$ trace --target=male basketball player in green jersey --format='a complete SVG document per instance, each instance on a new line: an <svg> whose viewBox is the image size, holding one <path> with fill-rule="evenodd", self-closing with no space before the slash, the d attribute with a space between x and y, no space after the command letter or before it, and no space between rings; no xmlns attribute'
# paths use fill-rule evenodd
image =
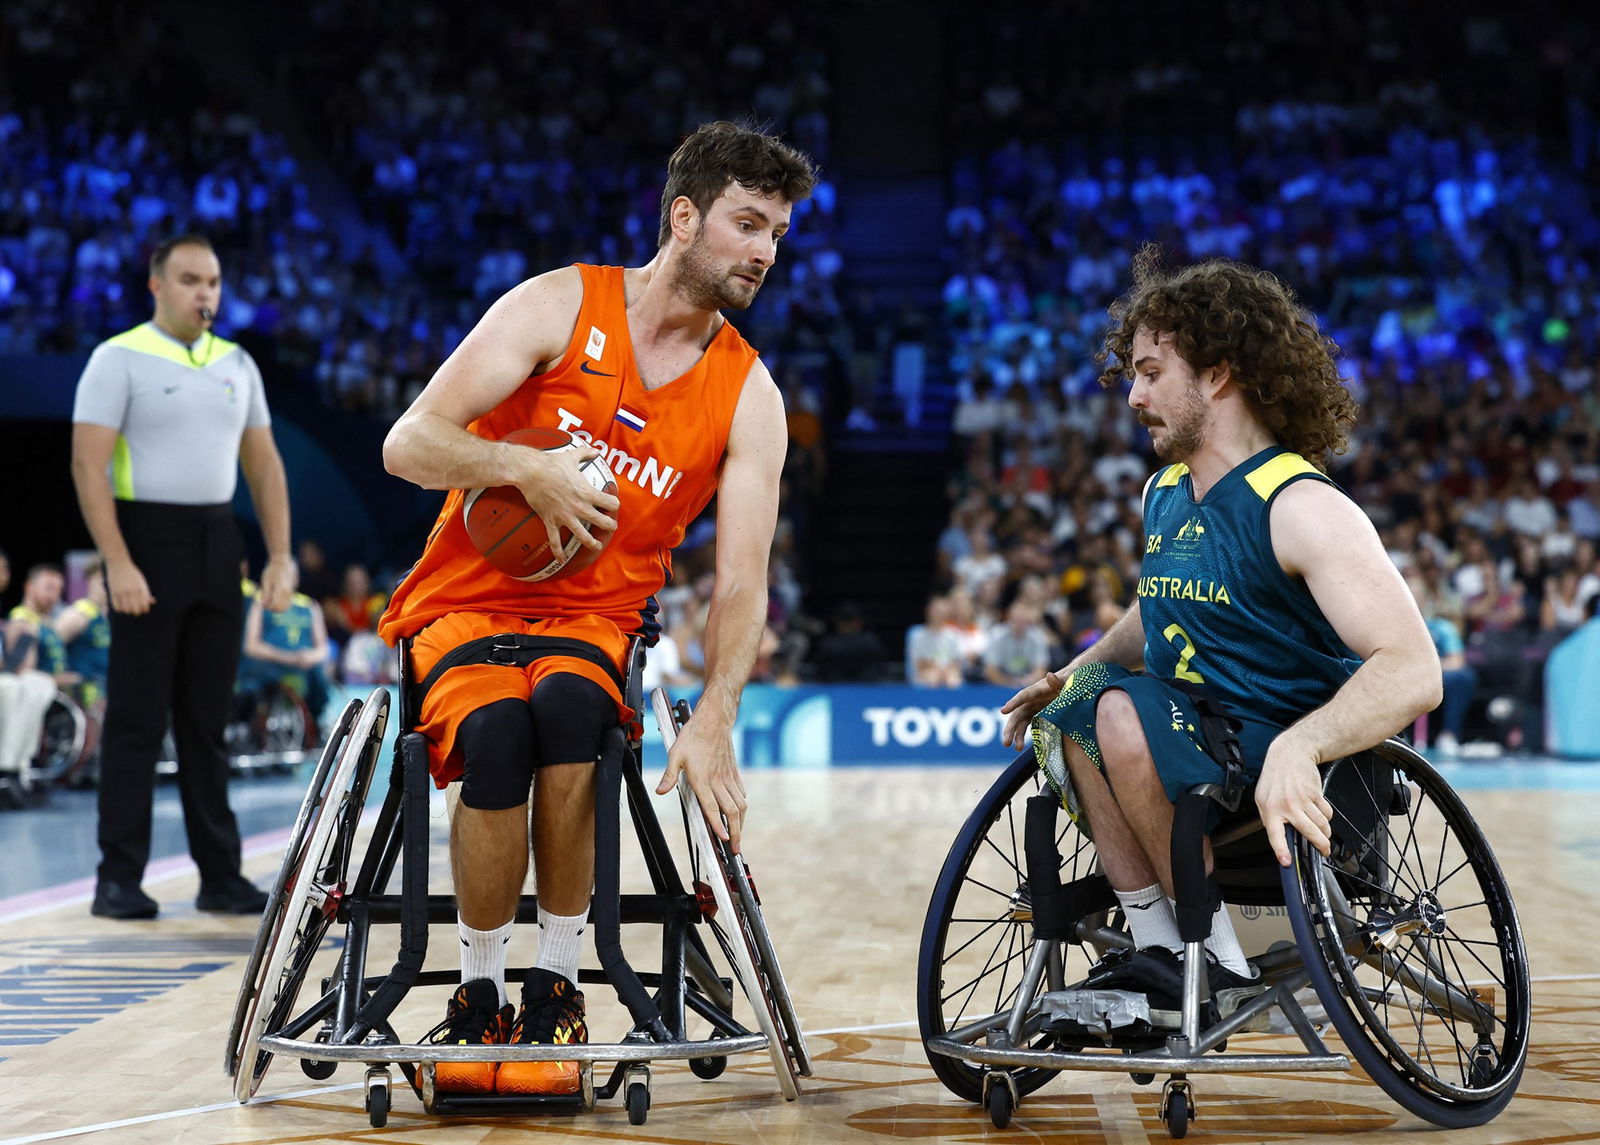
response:
<svg viewBox="0 0 1600 1145"><path fill-rule="evenodd" d="M1332 809L1323 796L1317 764L1372 747L1440 703L1442 673L1423 619L1364 512L1323 474L1329 454L1342 451L1357 411L1333 364L1334 346L1283 285L1265 271L1220 259L1166 272L1151 245L1135 259L1135 287L1112 307L1101 384L1132 383L1128 398L1164 466L1149 480L1144 493L1145 548L1136 601L1103 638L1065 667L1019 692L1005 706L1004 741L1020 749L1031 731L1043 765L1066 765L1108 878L1129 921L1137 953L1103 961L1088 984L1109 989L1181 982L1169 852L1175 797L1197 783L1222 783L1224 772L1204 748L1191 689L1196 685L1242 723L1239 740L1260 813L1279 863L1290 864L1285 823L1327 854ZM1224 906L1216 913L1207 946L1212 995L1249 993L1255 980Z"/></svg>

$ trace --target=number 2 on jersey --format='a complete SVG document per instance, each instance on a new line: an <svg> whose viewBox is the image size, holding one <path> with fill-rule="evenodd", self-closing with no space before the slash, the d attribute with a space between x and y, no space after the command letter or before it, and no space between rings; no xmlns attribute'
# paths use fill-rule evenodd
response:
<svg viewBox="0 0 1600 1145"><path fill-rule="evenodd" d="M1189 667L1190 661L1198 650L1189 636L1179 624L1173 623L1164 630L1163 635L1168 641L1182 646L1175 670L1175 677L1197 684L1204 684L1205 680L1201 674Z"/></svg>

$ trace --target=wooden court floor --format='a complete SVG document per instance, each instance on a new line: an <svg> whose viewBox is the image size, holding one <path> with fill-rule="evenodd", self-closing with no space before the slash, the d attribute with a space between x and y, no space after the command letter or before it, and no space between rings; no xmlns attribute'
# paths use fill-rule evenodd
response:
<svg viewBox="0 0 1600 1145"><path fill-rule="evenodd" d="M631 1127L619 1103L602 1103L592 1115L557 1119L435 1119L400 1085L387 1127L371 1129L361 1108L361 1067L345 1067L326 1082L312 1082L289 1059L275 1062L255 1103L236 1105L222 1067L226 1029L256 922L193 913L194 875L179 870L148 886L165 904L158 921L114 924L90 917L82 895L0 915L0 1145L88 1137L108 1145L341 1142L495 1143L552 1138L721 1145L900 1141L1118 1143L1168 1140L1156 1113L1160 1086L1141 1088L1119 1074L1064 1074L1024 1102L1008 1131L994 1130L983 1111L946 1093L927 1066L915 1027L915 956L923 912L944 852L994 771L952 768L750 772L751 817L745 847L817 1065L799 1102L782 1102L765 1056L736 1057L722 1078L704 1083L679 1064L658 1065L649 1123ZM1533 1046L1518 1099L1489 1127L1451 1132L1451 1143L1600 1141L1600 835L1592 775L1574 790L1506 787L1465 791L1515 889L1535 981ZM1360 1074L1346 1075L1197 1077L1194 1139L1209 1142L1319 1141L1410 1142L1431 1127L1403 1112ZM416 1038L442 1016L443 991L417 990L397 1013L396 1028ZM594 1038L621 1036L626 1023L603 987L588 988ZM282 853L282 836L256 837L246 871L268 883ZM454 957L453 933L435 928L429 967ZM649 934L623 932L638 965L649 966ZM513 965L534 953L531 933L513 941ZM1275 1040L1257 1035L1250 1048L1267 1050ZM380 945L371 964L387 965Z"/></svg>

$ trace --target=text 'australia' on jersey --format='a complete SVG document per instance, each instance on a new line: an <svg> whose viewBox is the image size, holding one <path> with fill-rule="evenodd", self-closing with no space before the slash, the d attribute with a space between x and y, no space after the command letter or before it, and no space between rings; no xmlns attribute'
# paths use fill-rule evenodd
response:
<svg viewBox="0 0 1600 1145"><path fill-rule="evenodd" d="M1145 669L1150 675L1202 684L1239 715L1286 726L1325 703L1361 664L1327 622L1304 583L1285 574L1272 548L1269 515L1274 497L1296 479L1328 480L1298 454L1272 446L1232 469L1198 503L1194 499L1187 466L1168 465L1151 484L1145 499L1145 549L1137 591L1145 642Z"/></svg>

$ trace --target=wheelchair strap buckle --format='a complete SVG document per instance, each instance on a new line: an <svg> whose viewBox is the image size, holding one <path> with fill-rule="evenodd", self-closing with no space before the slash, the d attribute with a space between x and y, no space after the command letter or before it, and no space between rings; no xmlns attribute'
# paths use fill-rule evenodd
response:
<svg viewBox="0 0 1600 1145"><path fill-rule="evenodd" d="M1224 771L1223 785L1202 784L1206 794L1231 812L1238 809L1247 783L1241 747L1238 734L1243 725L1204 689L1179 680L1170 681L1188 695L1195 705L1202 738L1207 751Z"/></svg>

